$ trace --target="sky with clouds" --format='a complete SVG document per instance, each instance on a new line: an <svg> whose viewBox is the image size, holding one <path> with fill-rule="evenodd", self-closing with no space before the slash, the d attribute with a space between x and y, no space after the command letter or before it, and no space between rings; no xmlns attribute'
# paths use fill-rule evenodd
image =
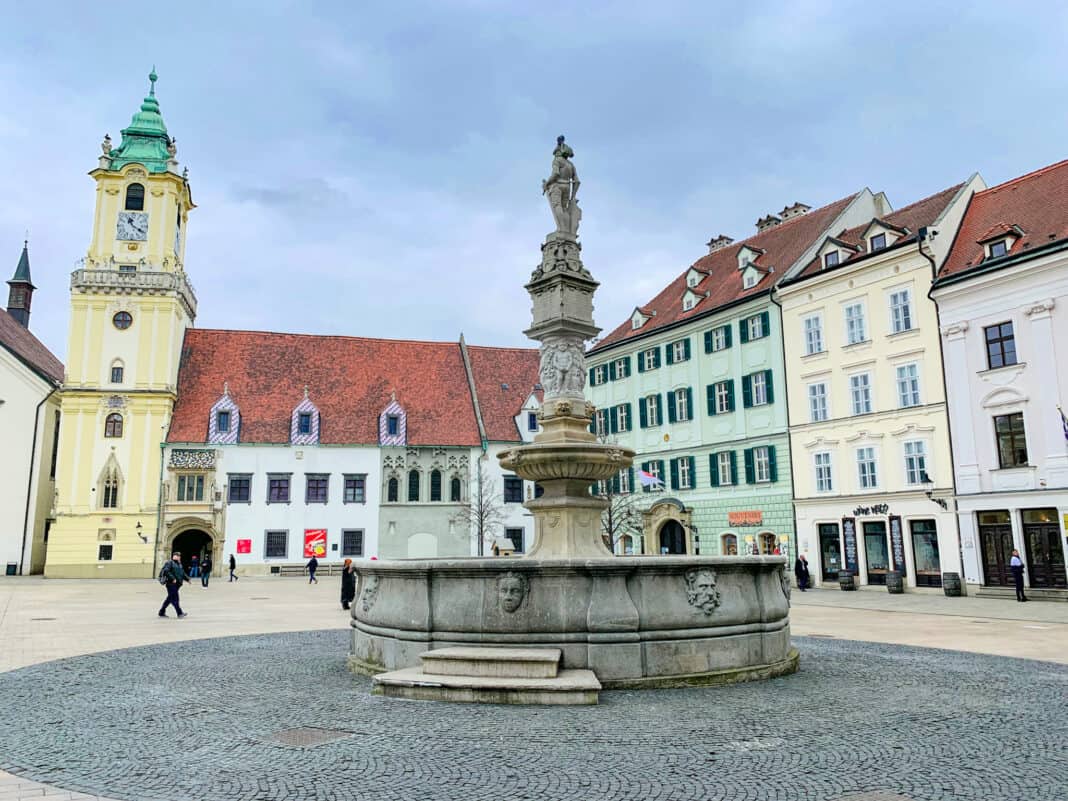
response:
<svg viewBox="0 0 1068 801"><path fill-rule="evenodd" d="M711 235L750 236L757 218L799 200L817 207L867 186L899 207L980 172L991 185L1068 156L1068 5L1048 3L690 3L424 2L228 2L113 5L7 1L0 38L0 269L11 274L28 228L35 294L31 328L61 359L66 351L68 275L88 246L95 191L90 177L105 131L117 140L148 88L147 72L158 68L157 97L198 203L188 225L186 266L199 298L198 326L452 341L462 332L474 344L524 345L530 303L523 288L553 221L540 191L557 134L567 134L582 181L584 263L602 283L596 301L597 322L609 331L703 253Z"/></svg>

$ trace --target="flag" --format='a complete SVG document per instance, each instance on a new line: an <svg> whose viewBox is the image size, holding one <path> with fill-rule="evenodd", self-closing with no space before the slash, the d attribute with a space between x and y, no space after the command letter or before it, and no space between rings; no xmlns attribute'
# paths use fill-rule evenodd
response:
<svg viewBox="0 0 1068 801"><path fill-rule="evenodd" d="M638 470L638 477L640 482L643 487L654 487L663 485L663 481L654 475L643 470Z"/></svg>

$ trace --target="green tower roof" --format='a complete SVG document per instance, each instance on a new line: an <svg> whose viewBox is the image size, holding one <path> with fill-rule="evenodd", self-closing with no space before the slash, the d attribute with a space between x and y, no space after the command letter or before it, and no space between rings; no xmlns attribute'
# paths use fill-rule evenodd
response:
<svg viewBox="0 0 1068 801"><path fill-rule="evenodd" d="M149 74L150 91L143 101L138 112L134 114L130 125L121 131L122 139L120 146L109 153L112 160L111 169L119 169L127 164L136 163L145 166L148 171L158 173L167 171L167 162L172 156L167 147L171 142L159 108L159 104L155 96L154 87L158 78L154 70Z"/></svg>
<svg viewBox="0 0 1068 801"><path fill-rule="evenodd" d="M20 283L27 284L34 288L31 281L29 260L28 253L28 241L26 241L22 250L21 256L17 265L14 275L7 283L11 284Z"/></svg>

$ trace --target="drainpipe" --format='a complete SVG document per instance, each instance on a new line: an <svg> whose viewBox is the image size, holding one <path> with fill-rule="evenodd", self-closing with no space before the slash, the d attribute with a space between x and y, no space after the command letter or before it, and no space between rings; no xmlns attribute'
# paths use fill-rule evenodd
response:
<svg viewBox="0 0 1068 801"><path fill-rule="evenodd" d="M166 442L162 441L160 444L160 457L159 486L157 508L157 518L153 549L153 576L157 575L158 557L158 546L162 521L163 479L163 467Z"/></svg>
<svg viewBox="0 0 1068 801"><path fill-rule="evenodd" d="M787 445L787 455L789 462L789 473L791 477L791 504L793 511L794 535L794 551L792 555L795 561L799 557L800 553L797 508L796 486L793 473L792 452L792 442L789 430L790 426L789 413L789 382L786 377L785 340L784 317L781 304L777 298L777 286L774 286L769 294L772 303L778 307L781 347L784 371L781 384L787 419L786 441ZM786 575L790 576L791 566L787 556ZM822 584L822 572L818 570L820 580ZM820 547L817 539L816 548Z"/></svg>
<svg viewBox="0 0 1068 801"><path fill-rule="evenodd" d="M923 249L929 231L927 226L923 226L917 231L918 253L926 259L931 265L931 284L926 295L935 306L940 360L942 368L945 390L946 417L950 460L951 467L956 464L955 457L953 452L952 421L949 411L948 395L949 391L944 369L945 362L941 331L940 311L937 302L932 296L934 284L937 279L937 266L933 257ZM961 574L961 596L967 596L967 584L964 565L963 550L957 511L955 473L954 468L951 479L954 497L953 512Z"/></svg>
<svg viewBox="0 0 1068 801"><path fill-rule="evenodd" d="M37 437L40 420L40 412L43 406L58 389L54 385L51 390L37 405L35 412L35 423L34 423L29 474L27 483L26 504L24 518L24 527L19 558L18 574L23 576L25 550L28 532L34 473L34 465L36 454Z"/></svg>

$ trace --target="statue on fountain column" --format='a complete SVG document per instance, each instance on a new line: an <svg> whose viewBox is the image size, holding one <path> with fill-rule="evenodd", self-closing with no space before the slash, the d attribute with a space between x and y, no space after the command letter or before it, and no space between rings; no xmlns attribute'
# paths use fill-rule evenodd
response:
<svg viewBox="0 0 1068 801"><path fill-rule="evenodd" d="M553 152L552 174L543 183L543 193L547 196L556 226L556 231L576 238L581 216L581 210L577 203L577 192L580 184L575 167L570 160L574 155L572 148L565 143L565 136L557 136L557 145Z"/></svg>
<svg viewBox="0 0 1068 801"><path fill-rule="evenodd" d="M541 343L540 378L546 399L567 396L581 398L585 384L585 363L581 337L549 336Z"/></svg>

